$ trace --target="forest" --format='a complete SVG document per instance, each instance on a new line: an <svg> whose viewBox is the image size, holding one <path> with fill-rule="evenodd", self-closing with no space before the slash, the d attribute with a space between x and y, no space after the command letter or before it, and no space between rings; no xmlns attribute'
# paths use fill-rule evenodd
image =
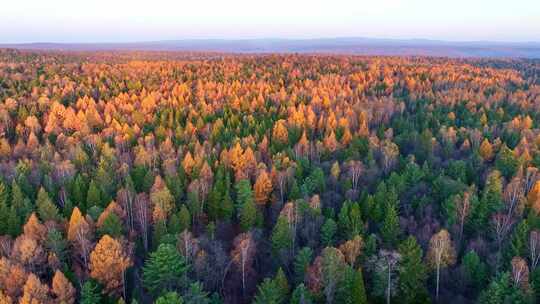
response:
<svg viewBox="0 0 540 304"><path fill-rule="evenodd" d="M393 303L416 304L433 303L526 304L540 301L540 60L333 55L329 54L231 54L194 52L92 51L25 51L5 48L0 51L0 304L146 303L171 304L239 304Z"/></svg>

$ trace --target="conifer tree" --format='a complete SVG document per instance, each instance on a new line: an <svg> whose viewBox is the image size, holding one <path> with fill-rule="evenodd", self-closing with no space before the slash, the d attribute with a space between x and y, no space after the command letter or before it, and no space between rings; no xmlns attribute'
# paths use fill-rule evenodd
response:
<svg viewBox="0 0 540 304"><path fill-rule="evenodd" d="M313 250L308 247L304 247L296 254L294 262L294 270L296 281L296 282L300 283L304 282L306 273L308 268L311 263L312 258L313 254Z"/></svg>
<svg viewBox="0 0 540 304"><path fill-rule="evenodd" d="M81 290L81 304L97 304L101 303L102 295L101 297L101 292L98 287L96 283L90 280L84 283Z"/></svg>
<svg viewBox="0 0 540 304"><path fill-rule="evenodd" d="M295 289L292 294L291 299L291 304L310 304L314 303L312 294L311 293L307 287L302 283L295 288Z"/></svg>
<svg viewBox="0 0 540 304"><path fill-rule="evenodd" d="M426 288L427 272L427 268L423 262L423 257L422 250L413 236L410 236L399 245L398 251L401 257L399 272L399 278L398 293L403 303L424 303L428 302L428 293Z"/></svg>
<svg viewBox="0 0 540 304"><path fill-rule="evenodd" d="M97 186L94 180L91 180L89 184L86 199L86 206L87 210L95 206L100 206L102 205L101 192L100 190Z"/></svg>
<svg viewBox="0 0 540 304"><path fill-rule="evenodd" d="M399 237L400 231L399 220L398 216L397 211L394 205L388 204L386 214L383 221L381 229L381 234L384 244L388 247L394 246L397 242Z"/></svg>
<svg viewBox="0 0 540 304"><path fill-rule="evenodd" d="M333 219L329 218L324 223L321 228L321 241L324 246L332 246L334 242L335 235L337 231L337 225Z"/></svg>
<svg viewBox="0 0 540 304"><path fill-rule="evenodd" d="M36 202L37 210L40 217L42 221L59 220L60 216L58 208L51 200L43 187L39 190Z"/></svg>
<svg viewBox="0 0 540 304"><path fill-rule="evenodd" d="M189 230L191 227L191 216L188 209L185 204L183 204L180 209L178 216L179 222L179 233L184 231L185 230Z"/></svg>
<svg viewBox="0 0 540 304"><path fill-rule="evenodd" d="M147 260L143 269L143 279L144 285L152 294L157 294L163 291L172 291L183 286L184 282L182 282L184 275L187 270L187 266L184 258L182 257L174 246L169 244L160 244L156 251L152 252Z"/></svg>

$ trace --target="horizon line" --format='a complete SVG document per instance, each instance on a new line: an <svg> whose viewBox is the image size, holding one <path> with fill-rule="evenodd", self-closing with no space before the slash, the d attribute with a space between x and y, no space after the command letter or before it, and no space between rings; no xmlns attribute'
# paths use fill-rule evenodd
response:
<svg viewBox="0 0 540 304"><path fill-rule="evenodd" d="M197 37L168 39L148 40L116 41L109 41L105 40L101 41L76 41L70 42L52 41L48 41L14 42L4 42L0 41L0 45L28 45L45 44L68 45L81 45L104 44L130 44L153 43L161 43L185 41L234 41L238 42L247 41L303 41L305 42L321 40L340 40L351 39L380 41L393 42L423 42L446 43L458 43L499 44L536 44L540 45L540 41L529 40L511 41L483 39L467 40L442 39L434 38L404 38L382 37L358 36L324 36L320 37L300 38L288 37L236 37L232 38L228 37Z"/></svg>

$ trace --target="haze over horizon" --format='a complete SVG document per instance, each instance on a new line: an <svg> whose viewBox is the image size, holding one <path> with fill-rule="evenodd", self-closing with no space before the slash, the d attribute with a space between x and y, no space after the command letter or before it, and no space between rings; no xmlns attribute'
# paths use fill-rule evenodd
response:
<svg viewBox="0 0 540 304"><path fill-rule="evenodd" d="M164 0L155 0L150 3L140 0L129 1L125 0L114 1L96 0L91 5L85 2L64 0L43 1L30 0L26 1L10 1L4 4L0 13L0 44L45 42L52 43L116 43L197 39L299 39L349 37L360 37L384 39L422 39L451 41L540 42L540 2L532 0L517 0L512 2L480 0L472 2L465 0L457 0L450 3L437 3L427 0L380 0L375 3L349 0L338 0L330 2L319 0L304 0L294 1L278 0L266 3L256 3L246 0L218 1L207 0L175 2Z"/></svg>

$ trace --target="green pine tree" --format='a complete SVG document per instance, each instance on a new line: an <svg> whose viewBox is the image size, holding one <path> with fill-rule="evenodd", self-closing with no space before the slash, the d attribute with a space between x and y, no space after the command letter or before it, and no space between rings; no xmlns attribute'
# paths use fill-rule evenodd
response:
<svg viewBox="0 0 540 304"><path fill-rule="evenodd" d="M243 231L247 231L249 230L256 225L257 222L258 212L257 208L253 200L248 200L243 206L240 212L240 226Z"/></svg>
<svg viewBox="0 0 540 304"><path fill-rule="evenodd" d="M221 207L222 209L222 202L227 191L226 187L225 170L223 166L219 166L216 173L215 178L214 177L215 182L210 193L208 197L208 215L210 220L216 220L222 218Z"/></svg>
<svg viewBox="0 0 540 304"><path fill-rule="evenodd" d="M321 228L321 241L324 246L333 246L335 235L337 231L337 226L336 222L332 219L328 218L324 223Z"/></svg>
<svg viewBox="0 0 540 304"><path fill-rule="evenodd" d="M199 282L195 282L189 285L189 287L182 297L184 301L185 304L210 304L211 300L208 293L207 292L203 290L202 284Z"/></svg>
<svg viewBox="0 0 540 304"><path fill-rule="evenodd" d="M83 285L81 291L81 296L80 303L83 304L97 304L101 303L102 298L100 289L97 284L92 281L86 281Z"/></svg>
<svg viewBox="0 0 540 304"><path fill-rule="evenodd" d="M259 286L253 303L256 304L279 304L284 303L285 299L283 298L278 286L275 281L267 277Z"/></svg>
<svg viewBox="0 0 540 304"><path fill-rule="evenodd" d="M272 248L276 254L291 247L292 237L292 233L286 218L282 217L279 217L275 226L272 232L271 238Z"/></svg>
<svg viewBox="0 0 540 304"><path fill-rule="evenodd" d="M337 302L345 304L367 304L367 299L364 284L363 278L361 270L355 270L351 267L347 266L344 273L343 283L339 287L337 295Z"/></svg>
<svg viewBox="0 0 540 304"><path fill-rule="evenodd" d="M285 299L289 296L290 290L289 284L286 276L281 266L278 270L274 279L276 285L281 295L281 298Z"/></svg>
<svg viewBox="0 0 540 304"><path fill-rule="evenodd" d="M22 225L22 221L18 214L17 215L16 207L12 205L9 211L8 217L7 220L7 233L13 237L14 238L18 236L21 232Z"/></svg>
<svg viewBox="0 0 540 304"><path fill-rule="evenodd" d="M156 248L163 242L164 238L168 233L166 222L163 220L158 220L154 225L152 243L154 248Z"/></svg>
<svg viewBox="0 0 540 304"><path fill-rule="evenodd" d="M502 179L499 171L495 170L489 174L480 200L477 205L472 207L471 216L472 228L476 231L486 231L487 227L489 227L489 220L491 219L491 215L500 210L503 205Z"/></svg>
<svg viewBox="0 0 540 304"><path fill-rule="evenodd" d="M523 304L531 303L531 300L528 294L526 294L518 287L513 284L511 278L510 274L508 272L504 272L499 274L480 295L478 302L480 304L498 304L502 303Z"/></svg>
<svg viewBox="0 0 540 304"><path fill-rule="evenodd" d="M352 290L351 295L351 303L354 304L366 304L368 303L366 293L364 281L362 271L363 270L359 269L355 271L354 276L352 280L351 286Z"/></svg>
<svg viewBox="0 0 540 304"><path fill-rule="evenodd" d="M342 207L338 216L338 224L341 236L345 239L349 239L363 232L363 222L361 216L360 206L357 202L345 201Z"/></svg>
<svg viewBox="0 0 540 304"><path fill-rule="evenodd" d="M524 220L520 221L516 228L514 230L512 234L511 239L504 251L504 258L509 261L516 256L527 256L527 252L529 239L529 232L530 230L528 222L525 218Z"/></svg>
<svg viewBox="0 0 540 304"><path fill-rule="evenodd" d="M48 195L48 194L42 186L39 191L37 197L36 203L38 215L42 221L51 221L49 220L55 221L61 219L58 208L51 200Z"/></svg>
<svg viewBox="0 0 540 304"><path fill-rule="evenodd" d="M501 173L506 179L511 179L515 174L518 169L519 165L519 161L511 149L510 150L506 144L503 144L498 153L495 162L495 166Z"/></svg>
<svg viewBox="0 0 540 304"><path fill-rule="evenodd" d="M8 223L9 213L10 209L8 205L8 195L7 190L4 184L0 181L0 235L4 235L8 233Z"/></svg>
<svg viewBox="0 0 540 304"><path fill-rule="evenodd" d="M172 292L168 292L156 299L155 304L184 304L183 298L176 292L170 291Z"/></svg>
<svg viewBox="0 0 540 304"><path fill-rule="evenodd" d="M73 181L71 189L72 196L73 200L78 208L84 213L85 213L87 209L86 206L86 194L88 190L86 186L88 184L87 183L84 178L81 174L77 174L76 178Z"/></svg>
<svg viewBox="0 0 540 304"><path fill-rule="evenodd" d="M428 277L427 268L423 261L423 255L422 250L413 236L410 236L400 244L398 248L398 251L401 257L399 272L399 277L398 294L403 303L425 303L429 302L429 295L426 286L426 281Z"/></svg>
<svg viewBox="0 0 540 304"><path fill-rule="evenodd" d="M399 219L395 205L388 204L386 214L383 221L381 229L381 236L384 244L388 247L393 247L397 243L400 233Z"/></svg>
<svg viewBox="0 0 540 304"><path fill-rule="evenodd" d="M20 221L25 223L30 215L34 210L34 209L30 201L23 193L17 182L16 183L14 179L11 186L11 206L15 208Z"/></svg>
<svg viewBox="0 0 540 304"><path fill-rule="evenodd" d="M313 250L308 247L304 247L296 254L294 262L294 272L296 280L296 282L300 283L304 282L305 276L308 268L311 263L312 258L313 254Z"/></svg>
<svg viewBox="0 0 540 304"><path fill-rule="evenodd" d="M293 292L291 298L291 304L312 304L314 303L312 294L310 292L308 288L302 283L297 286Z"/></svg>
<svg viewBox="0 0 540 304"><path fill-rule="evenodd" d="M486 264L482 262L480 258L475 251L472 250L463 256L462 262L462 266L464 274L465 283L474 290L480 290L483 288L488 277L488 273Z"/></svg>
<svg viewBox="0 0 540 304"><path fill-rule="evenodd" d="M233 218L234 214L234 204L230 194L230 191L227 189L223 197L223 199L221 203L220 212L220 218L226 221L230 221Z"/></svg>
<svg viewBox="0 0 540 304"><path fill-rule="evenodd" d="M178 216L179 222L179 232L183 232L185 230L189 230L191 227L191 215L188 209L185 204L183 204L180 209Z"/></svg>
<svg viewBox="0 0 540 304"><path fill-rule="evenodd" d="M123 235L123 225L121 220L115 213L111 212L105 219L102 224L102 226L98 228L98 231L99 235L103 236L103 235L107 234L115 238L120 237Z"/></svg>
<svg viewBox="0 0 540 304"><path fill-rule="evenodd" d="M160 244L157 250L151 253L143 268L143 284L151 293L156 294L166 291L171 291L184 286L186 282L183 282L184 275L188 270L185 259L180 254L174 246L170 244Z"/></svg>
<svg viewBox="0 0 540 304"><path fill-rule="evenodd" d="M102 201L101 192L94 181L95 180L91 180L88 189L86 199L87 206L86 204L87 209L92 208L90 207L98 206L98 207L102 205Z"/></svg>

